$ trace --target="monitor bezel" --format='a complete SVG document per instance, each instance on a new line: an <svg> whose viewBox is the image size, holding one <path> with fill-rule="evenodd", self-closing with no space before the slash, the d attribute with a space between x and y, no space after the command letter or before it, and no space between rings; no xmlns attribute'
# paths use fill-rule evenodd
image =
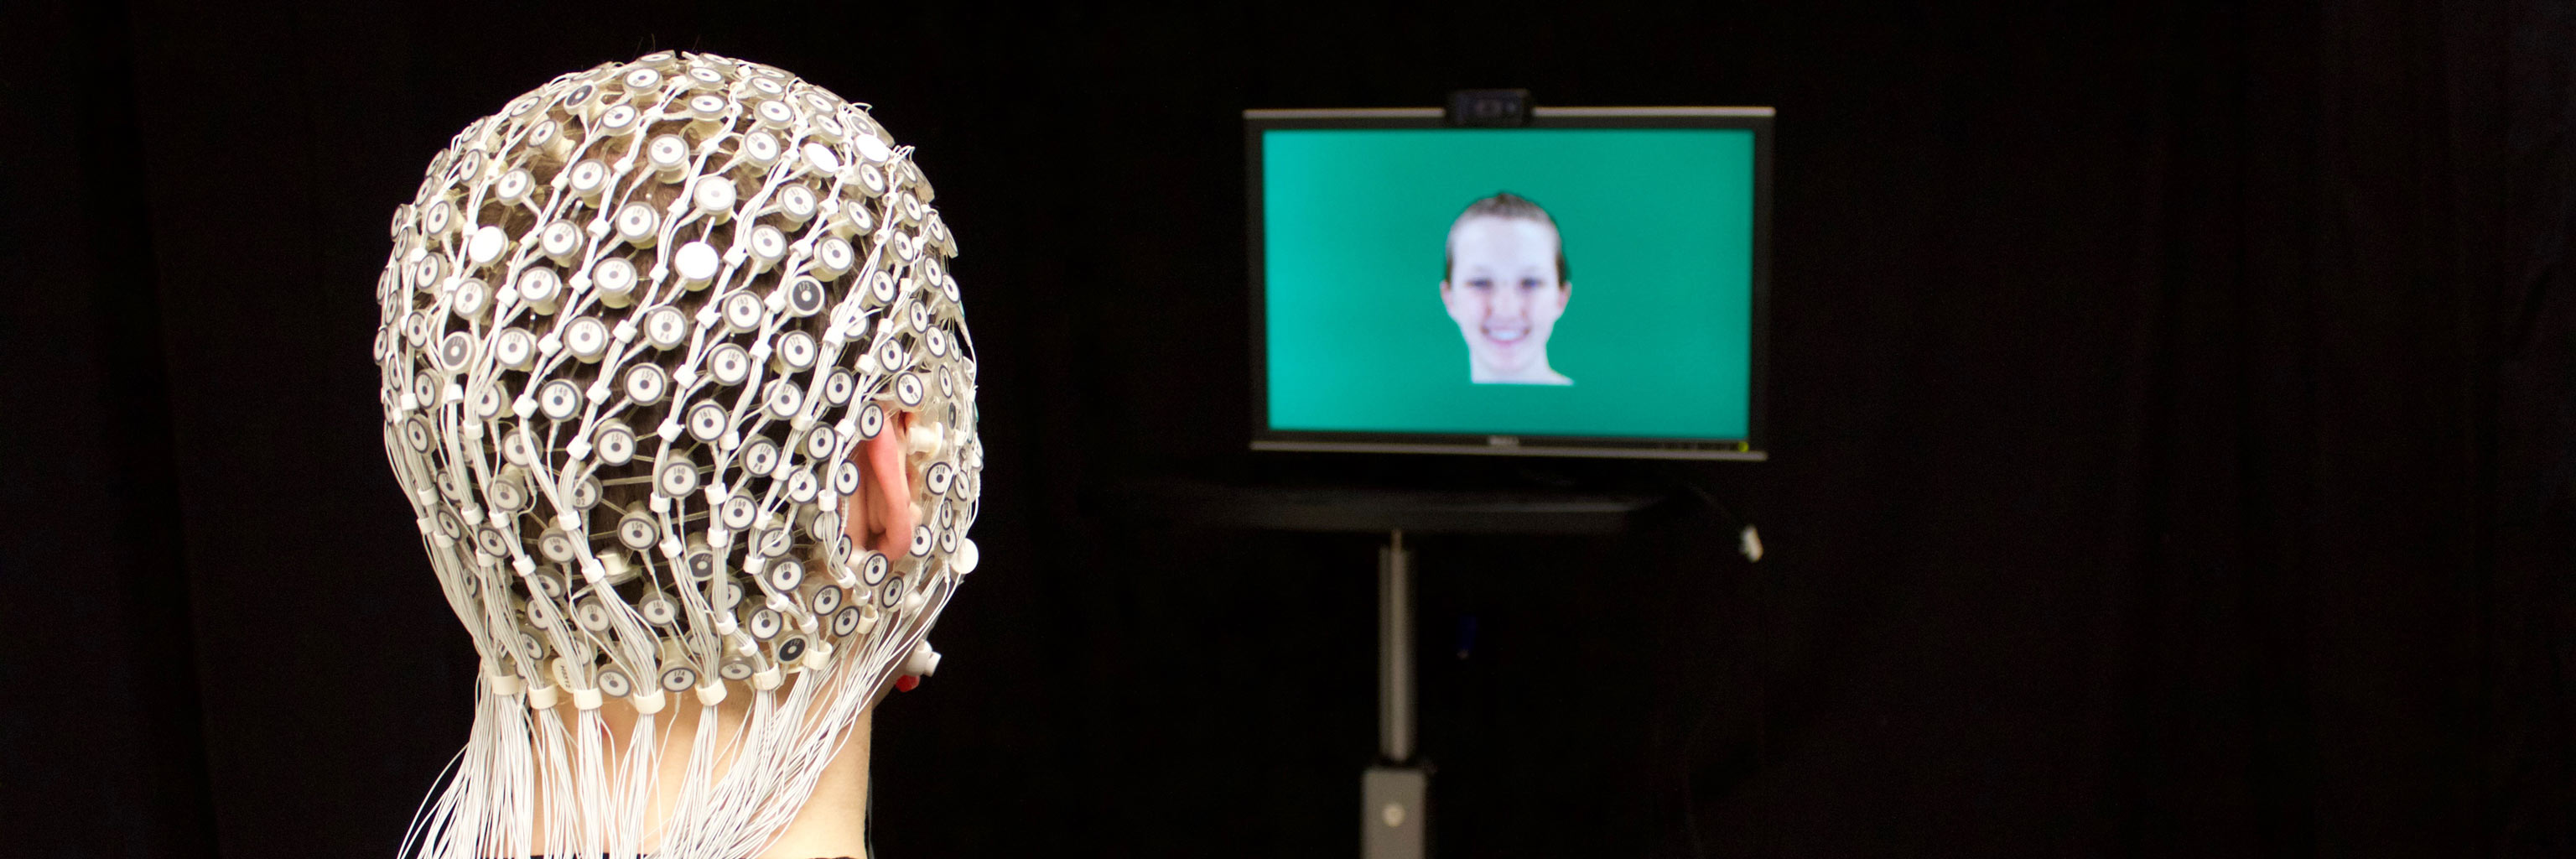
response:
<svg viewBox="0 0 2576 859"><path fill-rule="evenodd" d="M1271 109L1244 110L1251 342L1253 450L1417 454L1766 461L1767 323L1770 260L1772 129L1775 110L1767 107L1532 107L1526 128L1675 128L1748 130L1754 134L1753 231L1751 254L1747 416L1745 437L1738 439L1602 436L1511 435L1288 430L1272 429L1268 407L1266 291L1266 239L1263 191L1263 132L1273 130L1449 129L1441 108Z"/></svg>

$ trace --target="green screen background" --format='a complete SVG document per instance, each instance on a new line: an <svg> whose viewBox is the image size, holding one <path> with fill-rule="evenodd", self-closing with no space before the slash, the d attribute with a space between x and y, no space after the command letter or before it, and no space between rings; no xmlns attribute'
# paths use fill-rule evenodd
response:
<svg viewBox="0 0 2576 859"><path fill-rule="evenodd" d="M1266 339L1270 428L1284 430L1743 439L1747 429L1754 157L1752 131L1711 129L1268 130L1263 133ZM1550 337L1547 357L1572 386L1476 385L1468 381L1467 349L1438 296L1448 227L1469 202L1501 190L1521 194L1547 209L1559 225L1571 272L1572 298Z"/></svg>

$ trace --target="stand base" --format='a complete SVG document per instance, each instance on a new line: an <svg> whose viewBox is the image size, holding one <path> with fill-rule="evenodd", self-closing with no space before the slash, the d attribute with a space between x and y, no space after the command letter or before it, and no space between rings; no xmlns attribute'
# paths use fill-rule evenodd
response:
<svg viewBox="0 0 2576 859"><path fill-rule="evenodd" d="M1428 854L1426 848L1427 810L1426 806L1428 773L1425 769L1406 767L1373 767L1364 772L1362 795L1362 859L1424 859Z"/></svg>

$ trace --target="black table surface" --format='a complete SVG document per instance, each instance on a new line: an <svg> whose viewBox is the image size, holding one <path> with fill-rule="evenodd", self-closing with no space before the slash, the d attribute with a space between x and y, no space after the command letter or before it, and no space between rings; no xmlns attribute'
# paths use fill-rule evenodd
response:
<svg viewBox="0 0 2576 859"><path fill-rule="evenodd" d="M1430 533L1607 534L1626 531L1668 504L1672 496L1646 493L1539 489L1464 490L1354 486L1266 486L1182 478L1152 478L1118 482L1091 495L1088 502L1101 512L1123 519L1202 527L1319 532L1380 532L1396 530Z"/></svg>

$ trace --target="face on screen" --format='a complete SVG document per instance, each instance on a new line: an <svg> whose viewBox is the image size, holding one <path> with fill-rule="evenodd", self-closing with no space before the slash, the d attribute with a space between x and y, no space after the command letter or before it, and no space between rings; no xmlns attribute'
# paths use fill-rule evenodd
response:
<svg viewBox="0 0 2576 859"><path fill-rule="evenodd" d="M1560 237L1556 229L1544 222L1527 218L1472 217L1457 223L1450 234L1451 275L1441 286L1442 299L1468 346L1472 382L1483 384L1571 384L1571 380L1552 369L1546 355L1547 342L1570 297L1570 283L1560 283L1557 266Z"/></svg>

